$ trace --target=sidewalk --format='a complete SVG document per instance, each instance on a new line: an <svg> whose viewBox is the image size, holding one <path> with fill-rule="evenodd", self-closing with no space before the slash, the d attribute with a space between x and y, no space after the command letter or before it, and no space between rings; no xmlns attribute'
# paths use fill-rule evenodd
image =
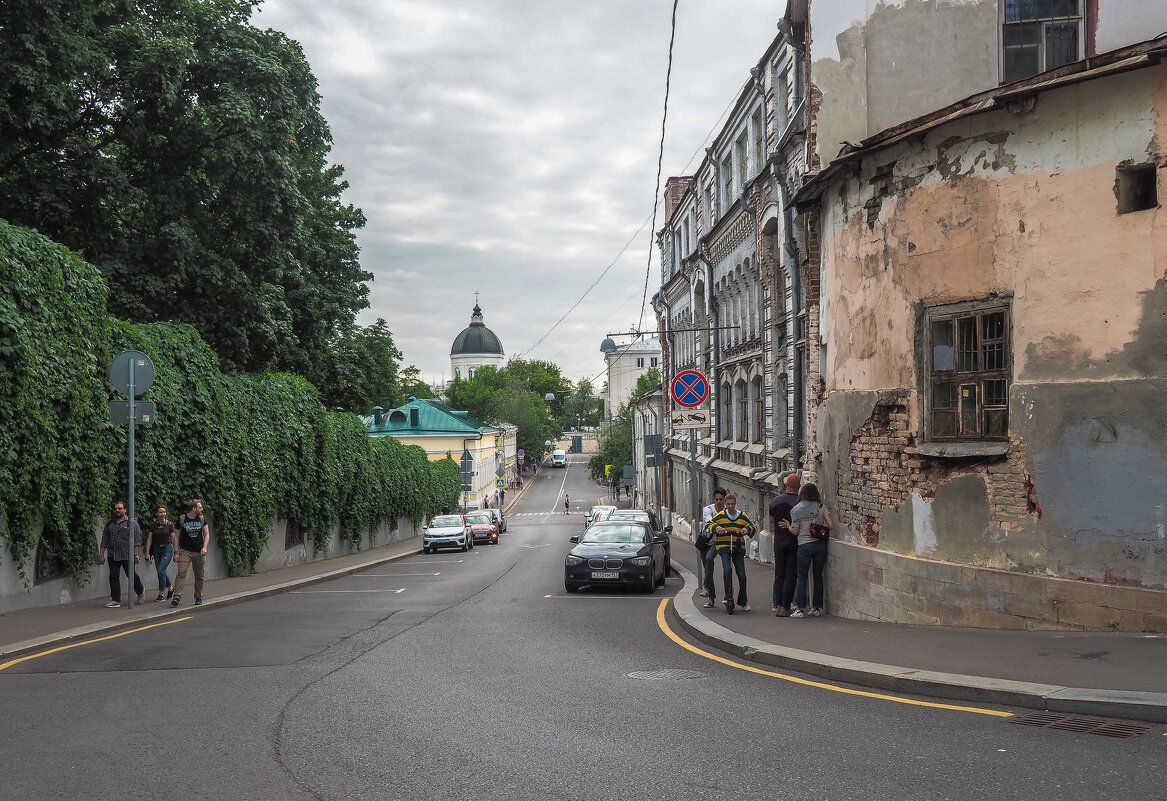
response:
<svg viewBox="0 0 1167 801"><path fill-rule="evenodd" d="M846 619L832 616L798 619L776 617L771 610L773 566L746 559L747 589L752 611L728 614L721 602L724 595L720 561L716 563L717 606L703 609L696 574L698 553L689 540L673 537L673 565L686 581L683 589L674 600L675 617L689 634L715 647L751 661L833 680L898 692L1067 713L1167 722L1167 636L1153 634L1047 631L1031 632L907 625ZM826 591L829 606L829 576Z"/></svg>

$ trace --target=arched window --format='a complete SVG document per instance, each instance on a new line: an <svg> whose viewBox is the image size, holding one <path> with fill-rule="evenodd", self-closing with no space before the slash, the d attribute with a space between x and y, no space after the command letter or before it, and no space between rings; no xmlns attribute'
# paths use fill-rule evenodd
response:
<svg viewBox="0 0 1167 801"><path fill-rule="evenodd" d="M736 408L734 434L734 441L748 441L748 397L747 386L744 380L738 380L734 387L734 397Z"/></svg>
<svg viewBox="0 0 1167 801"><path fill-rule="evenodd" d="M762 443L765 429L764 406L764 394L761 376L755 376L752 380L750 386L750 398L752 410L751 431L752 435L750 439L752 443Z"/></svg>

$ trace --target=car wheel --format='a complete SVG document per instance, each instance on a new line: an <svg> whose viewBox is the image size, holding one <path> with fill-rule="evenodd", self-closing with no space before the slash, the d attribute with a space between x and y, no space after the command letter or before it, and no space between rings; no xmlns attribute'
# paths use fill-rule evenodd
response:
<svg viewBox="0 0 1167 801"><path fill-rule="evenodd" d="M661 575L659 579L656 583L656 586L665 586L667 575L667 566L666 569Z"/></svg>
<svg viewBox="0 0 1167 801"><path fill-rule="evenodd" d="M428 547L423 546L423 553L428 555L430 552L430 548Z"/></svg>
<svg viewBox="0 0 1167 801"><path fill-rule="evenodd" d="M460 550L465 553L468 549L468 542L464 542L461 546Z"/></svg>
<svg viewBox="0 0 1167 801"><path fill-rule="evenodd" d="M475 543L472 537L468 540L468 548L473 550Z"/></svg>
<svg viewBox="0 0 1167 801"><path fill-rule="evenodd" d="M579 593L580 586L571 582L565 581L564 585L565 587L565 591L569 593Z"/></svg>

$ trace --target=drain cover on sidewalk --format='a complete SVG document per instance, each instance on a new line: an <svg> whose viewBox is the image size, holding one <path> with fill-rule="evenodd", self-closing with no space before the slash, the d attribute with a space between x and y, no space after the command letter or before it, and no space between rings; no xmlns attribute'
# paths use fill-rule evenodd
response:
<svg viewBox="0 0 1167 801"><path fill-rule="evenodd" d="M1134 723L1128 723L1078 716L1044 712L1035 712L1006 719L1010 723L1058 730L1093 734L1115 738L1133 738L1151 731L1152 727Z"/></svg>
<svg viewBox="0 0 1167 801"><path fill-rule="evenodd" d="M697 671L681 669L657 669L659 670L635 671L624 674L634 679L657 680L695 679L705 677L704 673Z"/></svg>

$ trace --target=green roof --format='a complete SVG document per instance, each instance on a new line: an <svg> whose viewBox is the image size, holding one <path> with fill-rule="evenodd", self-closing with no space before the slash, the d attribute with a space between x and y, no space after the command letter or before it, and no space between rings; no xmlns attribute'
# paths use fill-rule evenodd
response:
<svg viewBox="0 0 1167 801"><path fill-rule="evenodd" d="M445 404L432 399L419 399L411 397L406 404L382 413L381 425L376 424L376 416L362 416L370 435L417 436L449 435L476 436L496 429L469 416L468 412L455 410Z"/></svg>

